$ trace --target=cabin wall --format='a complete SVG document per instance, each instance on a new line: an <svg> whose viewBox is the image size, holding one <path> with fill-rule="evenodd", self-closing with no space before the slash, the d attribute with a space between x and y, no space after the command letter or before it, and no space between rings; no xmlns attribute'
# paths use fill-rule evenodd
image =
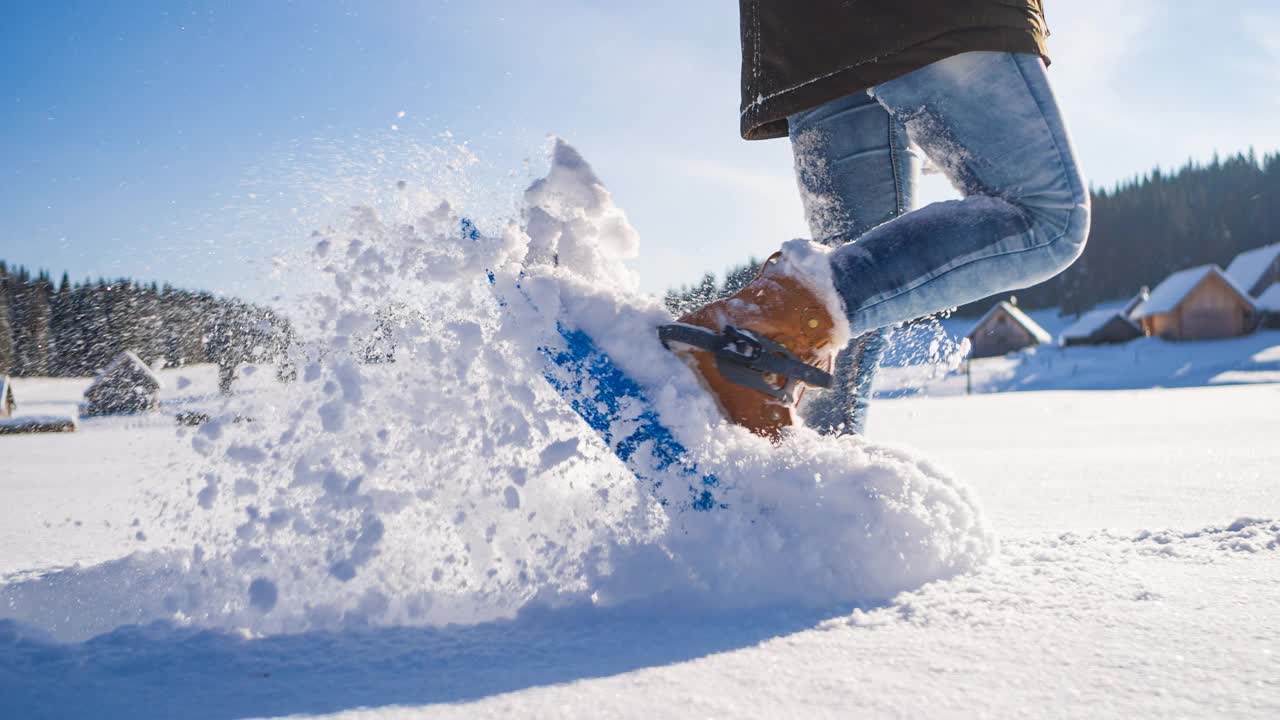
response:
<svg viewBox="0 0 1280 720"><path fill-rule="evenodd" d="M1179 330L1178 337L1183 340L1197 340L1227 338L1243 335L1251 331L1254 325L1253 311L1226 282L1216 276L1211 276L1192 290L1174 312L1178 317Z"/></svg>
<svg viewBox="0 0 1280 720"><path fill-rule="evenodd" d="M1142 319L1143 329L1147 336L1163 338L1169 340L1179 339L1180 333L1178 317L1173 312L1146 317Z"/></svg>

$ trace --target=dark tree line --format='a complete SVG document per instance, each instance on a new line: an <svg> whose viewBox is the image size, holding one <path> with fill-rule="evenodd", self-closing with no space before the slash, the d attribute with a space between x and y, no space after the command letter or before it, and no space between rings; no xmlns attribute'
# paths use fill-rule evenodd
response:
<svg viewBox="0 0 1280 720"><path fill-rule="evenodd" d="M47 272L32 274L24 267L10 269L0 260L0 374L67 377L92 375L122 351L133 351L152 366L161 361L167 366L211 362L230 368L241 363L268 361L289 341L289 324L271 310L240 301L151 283L146 285L128 279L85 281L73 284L65 273L55 286Z"/></svg>
<svg viewBox="0 0 1280 720"><path fill-rule="evenodd" d="M1108 190L1092 190L1093 218L1089 242L1081 258L1064 273L1039 285L1016 291L1020 306L1031 309L1057 307L1069 315L1086 311L1101 302L1131 297L1143 286L1153 287L1174 271L1211 262L1225 267L1237 253L1280 241L1280 153L1265 154L1260 160L1253 150L1225 158L1215 157L1208 164L1189 163L1172 173L1158 169ZM717 284L714 274L708 273L699 284L667 292L666 303L676 314L732 292L753 276L758 264L755 260L730 272L724 284ZM980 315L1009 292L961 307L958 315Z"/></svg>
<svg viewBox="0 0 1280 720"><path fill-rule="evenodd" d="M751 281L760 270L761 262L752 256L747 263L729 270L723 283L717 283L716 276L710 272L706 273L698 284L691 286L683 286L678 290L669 290L664 297L664 304L677 317L717 299L733 294Z"/></svg>

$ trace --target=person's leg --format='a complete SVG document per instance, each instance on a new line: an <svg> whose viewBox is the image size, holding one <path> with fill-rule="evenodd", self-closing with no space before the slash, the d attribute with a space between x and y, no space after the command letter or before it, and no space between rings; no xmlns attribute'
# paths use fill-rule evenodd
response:
<svg viewBox="0 0 1280 720"><path fill-rule="evenodd" d="M883 106L867 93L858 92L788 118L797 175L813 240L835 247L854 241L867 231L913 208L921 158L910 147L904 127L890 116ZM889 328L870 330L854 340L838 355L835 365L836 386L808 404L805 422L821 432L833 434L864 433L874 378L888 343Z"/></svg>
<svg viewBox="0 0 1280 720"><path fill-rule="evenodd" d="M834 434L851 434L866 435L870 404L874 391L874 380L889 345L889 339L892 331L889 327L869 331L854 340L849 347L837 357L837 384L846 388L842 393L847 400L845 417L841 418L844 428L838 424L834 426ZM841 356L848 356L845 367L841 367Z"/></svg>
<svg viewBox="0 0 1280 720"><path fill-rule="evenodd" d="M955 56L871 89L874 96L966 196L961 200L936 203L907 213L869 230L857 241L831 253L834 280L845 305L853 334L888 326L1046 280L1069 266L1083 249L1089 226L1089 197L1040 57L979 51Z"/></svg>
<svg viewBox="0 0 1280 720"><path fill-rule="evenodd" d="M807 390L800 411L806 425L822 434L831 435L857 434L865 436L875 377L888 346L892 331L888 328L866 332L853 340L836 356L833 373L835 383L831 389L823 391Z"/></svg>

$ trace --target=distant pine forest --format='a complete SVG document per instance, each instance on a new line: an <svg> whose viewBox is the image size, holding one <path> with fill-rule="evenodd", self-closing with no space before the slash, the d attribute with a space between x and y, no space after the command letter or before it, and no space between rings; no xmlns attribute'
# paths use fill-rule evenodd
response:
<svg viewBox="0 0 1280 720"><path fill-rule="evenodd" d="M1092 190L1093 213L1090 237L1081 259L1061 275L1038 285L978 301L958 309L958 316L979 316L998 301L1016 293L1020 307L1032 309L1059 307L1064 314L1079 314L1103 302L1131 297L1143 286L1153 287L1174 271L1212 262L1224 266L1239 252L1280 241L1280 152L1259 156L1252 150L1225 158L1215 157L1207 164L1188 163L1174 172L1157 170L1108 190ZM722 283L710 272L697 285L667 292L666 305L677 314L737 290L754 276L759 261L753 260L728 272Z"/></svg>
<svg viewBox="0 0 1280 720"><path fill-rule="evenodd" d="M0 375L73 377L92 375L122 351L135 351L145 362L169 366L211 362L230 369L241 363L267 360L284 345L290 333L289 324L270 309L233 299L125 279L72 282L65 273L55 286L47 272L32 273L24 267L11 268L0 260Z"/></svg>

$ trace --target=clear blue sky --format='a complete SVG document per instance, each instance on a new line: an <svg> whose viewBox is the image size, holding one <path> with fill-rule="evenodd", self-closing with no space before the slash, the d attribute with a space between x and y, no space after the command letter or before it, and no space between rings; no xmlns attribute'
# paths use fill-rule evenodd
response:
<svg viewBox="0 0 1280 720"><path fill-rule="evenodd" d="M737 137L738 69L737 3L732 0L613 2L561 0L377 0L100 2L16 0L7 4L0 32L0 260L85 275L129 276L258 297L271 295L267 258L305 235L292 211L302 201L311 211L360 199L322 181L374 166L380 152L401 164L411 149L433 144L444 130L474 149L482 161L480 195L509 198L543 162L539 154L549 132L568 138L592 162L642 235L642 257L634 264L646 289L657 291L772 250L781 240L805 234L786 141L747 143ZM1264 152L1280 146L1280 4L1267 0L1209 3L1198 0L1047 0L1054 79L1091 181L1101 186L1149 169L1253 146ZM935 180L928 197L944 197L947 189Z"/></svg>

